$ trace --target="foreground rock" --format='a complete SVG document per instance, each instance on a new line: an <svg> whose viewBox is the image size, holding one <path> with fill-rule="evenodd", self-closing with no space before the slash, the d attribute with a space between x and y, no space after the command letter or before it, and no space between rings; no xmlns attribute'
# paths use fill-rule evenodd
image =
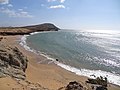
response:
<svg viewBox="0 0 120 90"><path fill-rule="evenodd" d="M0 35L22 35L29 34L34 32L47 31L57 31L60 29L54 25L49 23L45 23L45 24L36 25L21 27L1 27L0 30Z"/></svg>
<svg viewBox="0 0 120 90"><path fill-rule="evenodd" d="M95 78L97 79L92 79L88 78L88 81L85 82L91 84L91 89L96 90L107 90L107 82L108 84L106 76L104 79L101 75L100 77Z"/></svg>
<svg viewBox="0 0 120 90"><path fill-rule="evenodd" d="M26 76L25 75L25 71L27 67L27 58L21 53L17 47L12 47L4 45L5 44L0 43L0 77L7 76L11 76L11 77L24 80Z"/></svg>
<svg viewBox="0 0 120 90"><path fill-rule="evenodd" d="M74 82L70 82L65 89L66 90L83 90L83 86L79 83L75 81Z"/></svg>
<svg viewBox="0 0 120 90"><path fill-rule="evenodd" d="M87 90L84 88L83 87L79 82L73 81L74 82L69 82L69 83L66 87L62 87L57 90Z"/></svg>

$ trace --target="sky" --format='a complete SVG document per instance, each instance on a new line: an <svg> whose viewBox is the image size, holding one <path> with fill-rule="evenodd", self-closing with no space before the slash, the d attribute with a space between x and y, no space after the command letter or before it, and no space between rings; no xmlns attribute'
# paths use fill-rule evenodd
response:
<svg viewBox="0 0 120 90"><path fill-rule="evenodd" d="M109 29L114 30L120 30L120 0L0 0L0 26L23 26L36 24L47 23L52 23L61 28L66 29L94 29L105 30Z"/></svg>

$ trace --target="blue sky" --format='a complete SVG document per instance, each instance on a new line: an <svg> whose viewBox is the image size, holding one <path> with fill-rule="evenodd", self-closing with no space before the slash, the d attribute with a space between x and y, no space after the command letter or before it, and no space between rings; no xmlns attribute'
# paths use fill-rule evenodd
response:
<svg viewBox="0 0 120 90"><path fill-rule="evenodd" d="M36 24L45 23L50 22L48 23L53 23L61 28L72 29L115 29L119 30L120 28L120 0L0 0L0 26L18 26Z"/></svg>

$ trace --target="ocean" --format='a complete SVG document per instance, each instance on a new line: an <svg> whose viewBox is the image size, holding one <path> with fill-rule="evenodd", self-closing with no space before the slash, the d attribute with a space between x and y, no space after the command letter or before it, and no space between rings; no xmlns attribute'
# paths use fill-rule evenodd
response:
<svg viewBox="0 0 120 90"><path fill-rule="evenodd" d="M105 32L101 30L99 31L89 31L79 30L81 31L75 30L60 30L58 31L44 32L34 33L30 34L32 35L23 36L20 43L23 47L30 51L34 52L34 53L42 55L46 57L52 61L59 66L65 69L75 73L79 75L82 75L93 78L94 74L96 77L99 76L107 77L109 82L120 86L120 32L116 31L107 31ZM58 59L58 61L55 60Z"/></svg>

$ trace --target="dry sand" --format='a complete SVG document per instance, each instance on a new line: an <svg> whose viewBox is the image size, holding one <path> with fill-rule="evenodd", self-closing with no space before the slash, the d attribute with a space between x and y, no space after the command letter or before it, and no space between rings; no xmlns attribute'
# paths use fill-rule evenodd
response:
<svg viewBox="0 0 120 90"><path fill-rule="evenodd" d="M58 88L66 86L70 81L77 81L81 83L82 85L86 87L85 81L87 80L87 77L81 76L79 76L60 67L54 64L47 64L48 60L46 63L46 58L42 56L39 56L31 52L26 50L21 46L19 45L19 41L21 37L22 36L4 36L4 38L6 38L1 41L2 42L9 45L13 46L14 45L18 47L23 54L27 56L28 60L28 67L26 71L26 80L32 83L36 84L36 83L41 85L42 86L46 88L49 88L51 90L57 90ZM26 90L24 87L24 89L23 88L26 84L25 82L21 83L23 84L21 85L15 80L9 77L5 77L7 78L0 78L0 90L20 90ZM119 87L115 85L109 84L108 86L108 90L120 90L120 87ZM38 61L40 61L43 63L38 63Z"/></svg>

